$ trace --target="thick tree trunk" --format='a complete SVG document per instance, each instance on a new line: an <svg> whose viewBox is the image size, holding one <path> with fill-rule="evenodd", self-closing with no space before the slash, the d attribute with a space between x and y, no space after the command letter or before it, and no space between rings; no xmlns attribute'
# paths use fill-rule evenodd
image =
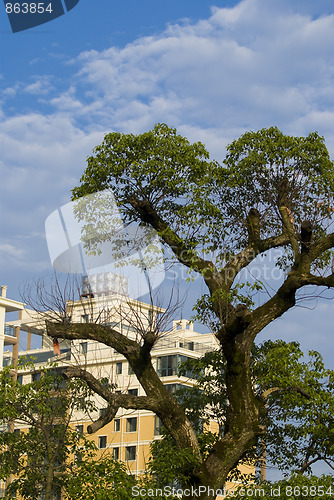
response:
<svg viewBox="0 0 334 500"><path fill-rule="evenodd" d="M246 451L255 445L257 439L262 433L260 422L260 414L263 404L254 394L250 373L250 356L251 342L247 340L244 333L237 336L234 341L230 340L223 344L223 350L227 360L226 383L229 406L226 418L225 433L222 439L215 445L206 461L206 466L211 477L209 485L216 490L222 488L230 471L239 464ZM215 498L204 494L200 500Z"/></svg>

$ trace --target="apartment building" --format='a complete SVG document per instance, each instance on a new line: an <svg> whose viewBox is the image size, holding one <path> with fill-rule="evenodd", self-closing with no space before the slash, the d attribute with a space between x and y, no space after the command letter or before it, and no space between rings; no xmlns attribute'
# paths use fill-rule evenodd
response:
<svg viewBox="0 0 334 500"><path fill-rule="evenodd" d="M126 359L112 348L96 341L86 340L66 341L59 338L60 356L53 353L52 340L45 333L44 318L35 312L25 308L23 304L6 298L5 287L2 287L3 292L0 298L0 332L1 366L16 365L19 356L23 355L34 360L35 371L42 370L47 363L56 361L60 367L79 365L113 386L116 391L136 395L145 394ZM78 300L68 301L65 313L69 321L86 323L98 322L112 326L120 332L140 342L148 329L159 323L159 319L164 313L164 309L128 298L123 282L121 294L118 290L102 291L93 296L87 290ZM120 409L114 420L91 436L102 454L108 450L117 459L125 462L132 474L139 475L144 472L150 455L150 445L152 441L161 437L161 422L153 413L145 410L130 410ZM182 319L174 320L167 331L161 331L158 340L151 353L153 365L168 391L172 393L180 386L191 386L195 383L190 374L181 377L177 375L179 363L191 358L198 358L207 352L218 348L217 340L212 333L202 334L194 331L192 322ZM88 425L99 417L105 410L106 403L95 395L97 410L87 415L84 407L74 415L73 425L78 432L86 433ZM32 374L21 367L16 373L21 383L31 382ZM6 312L18 312L18 318L6 321ZM217 424L212 422L210 431L217 431Z"/></svg>

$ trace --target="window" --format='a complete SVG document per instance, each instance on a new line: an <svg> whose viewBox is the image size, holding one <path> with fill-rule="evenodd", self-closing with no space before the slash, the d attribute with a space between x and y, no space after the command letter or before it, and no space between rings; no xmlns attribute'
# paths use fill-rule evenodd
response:
<svg viewBox="0 0 334 500"><path fill-rule="evenodd" d="M186 385L182 384L165 384L164 386L169 393L174 395L177 394L177 398L180 403L183 402L186 396L186 394L184 391L185 388L187 391L188 387Z"/></svg>
<svg viewBox="0 0 334 500"><path fill-rule="evenodd" d="M61 500L61 491L57 490L59 491L53 491L52 495L53 493L53 495L52 499L55 500Z"/></svg>
<svg viewBox="0 0 334 500"><path fill-rule="evenodd" d="M204 421L203 418L199 418L197 425L199 432L203 432L204 425Z"/></svg>
<svg viewBox="0 0 334 500"><path fill-rule="evenodd" d="M116 362L116 375L122 374L122 362L118 362L117 364Z"/></svg>
<svg viewBox="0 0 334 500"><path fill-rule="evenodd" d="M113 451L112 455L115 460L119 460L119 447L115 447L114 449L113 447Z"/></svg>
<svg viewBox="0 0 334 500"><path fill-rule="evenodd" d="M158 375L163 377L166 376L176 375L177 373L177 355L170 355L168 356L164 356L158 357L157 362L157 371Z"/></svg>
<svg viewBox="0 0 334 500"><path fill-rule="evenodd" d="M150 310L149 309L147 317L149 326L152 326L153 324L153 312L154 311Z"/></svg>
<svg viewBox="0 0 334 500"><path fill-rule="evenodd" d="M41 372L35 372L33 373L32 374L32 382L36 382L40 380L41 376Z"/></svg>
<svg viewBox="0 0 334 500"><path fill-rule="evenodd" d="M120 430L120 419L115 419L114 422L114 432L119 432Z"/></svg>
<svg viewBox="0 0 334 500"><path fill-rule="evenodd" d="M136 432L137 428L137 419L136 417L126 418L126 432Z"/></svg>
<svg viewBox="0 0 334 500"><path fill-rule="evenodd" d="M182 387L188 387L182 384L165 384L164 386L169 393L171 394L175 394L178 389Z"/></svg>
<svg viewBox="0 0 334 500"><path fill-rule="evenodd" d="M88 347L88 343L87 342L84 342L80 343L80 353L83 354L87 354Z"/></svg>
<svg viewBox="0 0 334 500"><path fill-rule="evenodd" d="M99 436L99 449L105 449L107 446L107 436Z"/></svg>
<svg viewBox="0 0 334 500"><path fill-rule="evenodd" d="M134 374L134 372L130 364L128 364L128 375L130 375Z"/></svg>
<svg viewBox="0 0 334 500"><path fill-rule="evenodd" d="M154 433L154 435L161 435L161 430L162 424L161 419L157 416L155 416Z"/></svg>
<svg viewBox="0 0 334 500"><path fill-rule="evenodd" d="M112 389L116 387L116 384L113 384L109 382L109 378L107 377L102 377L100 381L103 386L109 389Z"/></svg>
<svg viewBox="0 0 334 500"><path fill-rule="evenodd" d="M84 427L81 423L80 425L76 425L76 429L75 427L77 434L83 434L83 431Z"/></svg>
<svg viewBox="0 0 334 500"><path fill-rule="evenodd" d="M181 355L170 355L168 356L162 356L157 358L157 374L162 377L166 376L177 375L178 369L179 364L193 358ZM193 378L191 371L187 371L185 375L190 378Z"/></svg>
<svg viewBox="0 0 334 500"><path fill-rule="evenodd" d="M193 342L181 342L180 341L179 346L182 348L186 349L191 350L193 351L195 348L195 343Z"/></svg>
<svg viewBox="0 0 334 500"><path fill-rule="evenodd" d="M125 460L128 461L134 461L136 458L136 446L127 446L125 449Z"/></svg>
<svg viewBox="0 0 334 500"><path fill-rule="evenodd" d="M138 396L138 389L129 389L128 392L128 394L134 396Z"/></svg>
<svg viewBox="0 0 334 500"><path fill-rule="evenodd" d="M88 323L89 321L89 315L87 314L85 314L81 316L81 322L84 323Z"/></svg>
<svg viewBox="0 0 334 500"><path fill-rule="evenodd" d="M62 368L58 367L54 369L53 368L51 372L54 378L54 380L52 383L53 389L56 391L62 388L66 388L67 380L64 374L66 368Z"/></svg>
<svg viewBox="0 0 334 500"><path fill-rule="evenodd" d="M21 386L23 382L23 375L21 374L22 375L17 375L17 381Z"/></svg>

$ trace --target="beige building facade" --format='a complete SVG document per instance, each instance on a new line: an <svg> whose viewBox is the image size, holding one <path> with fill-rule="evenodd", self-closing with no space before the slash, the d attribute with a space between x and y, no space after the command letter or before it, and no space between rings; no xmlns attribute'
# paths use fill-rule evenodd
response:
<svg viewBox="0 0 334 500"><path fill-rule="evenodd" d="M100 379L104 379L116 391L140 396L145 394L126 359L112 348L92 340L65 341L59 340L61 356L54 356L51 340L45 333L44 318L35 312L25 308L23 303L8 300L5 295L0 297L0 344L1 366L17 365L18 357L22 355L33 358L36 371L42 370L46 364L56 361L60 367L81 366ZM158 418L149 411L120 409L114 420L91 436L101 453L110 452L117 459L126 463L130 473L140 475L145 471L150 454L150 445L153 440L161 438L161 424ZM140 342L147 329L158 323L160 316L164 314L163 309L129 298L126 294L110 293L93 296L81 296L79 300L67 302L65 315L74 322L98 322L110 325L122 333ZM214 335L210 333L204 334L194 331L192 322L181 319L174 320L167 331L161 331L158 340L151 353L153 365L165 386L172 393L180 386L192 386L195 382L190 375L181 377L177 375L179 363L191 358L199 358L207 352L218 348L218 343ZM97 420L107 404L96 396L96 411L89 413L84 409L74 414L73 425L79 432L87 433L87 427L92 421ZM21 368L16 372L21 383L31 382L32 373ZM6 313L17 311L17 319L6 320ZM210 430L217 431L217 424L213 421Z"/></svg>

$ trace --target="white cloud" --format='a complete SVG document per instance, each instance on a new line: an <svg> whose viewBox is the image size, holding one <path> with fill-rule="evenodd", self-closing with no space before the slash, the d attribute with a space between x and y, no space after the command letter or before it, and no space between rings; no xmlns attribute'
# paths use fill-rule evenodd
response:
<svg viewBox="0 0 334 500"><path fill-rule="evenodd" d="M51 83L51 77L48 75L44 75L40 76L34 77L34 82L25 86L24 88L24 92L35 95L38 97L44 96L49 94L54 88L52 84Z"/></svg>
<svg viewBox="0 0 334 500"><path fill-rule="evenodd" d="M25 252L24 249L20 248L17 248L10 244L3 243L2 245L0 242L0 252L8 255L11 257L18 258L19 256L19 258L23 256Z"/></svg>
<svg viewBox="0 0 334 500"><path fill-rule="evenodd" d="M5 236L14 249L17 239L23 240L21 244L26 253L24 259L10 259L8 251L3 257L1 265L12 268L13 272L20 268L28 271L45 266L46 261L50 267L45 240L33 235L37 232L44 234L44 221L51 212L70 199L71 189L77 184L85 166L86 156L91 153L92 149L103 137L102 131L83 131L72 124L68 117L57 114L44 116L38 112L29 114L8 117L0 121L0 140L2 147L0 162L0 173L2 180L0 191L0 208L2 213L0 235ZM4 246L2 250L9 250L11 246Z"/></svg>
<svg viewBox="0 0 334 500"><path fill-rule="evenodd" d="M15 97L17 93L17 88L13 87L9 87L5 88L2 92L2 97Z"/></svg>
<svg viewBox="0 0 334 500"><path fill-rule="evenodd" d="M2 145L0 161L1 184L0 207L4 215L1 225L1 232L22 237L35 231L42 232L44 220L51 211L69 200L71 188L75 186L85 167L85 158L102 139L104 133L112 130L139 133L150 128L157 122L165 122L174 126L191 140L202 140L217 159L224 157L226 144L248 129L254 130L276 124L285 132L302 135L316 129L326 137L330 150L334 154L334 54L332 50L334 39L334 16L330 14L319 17L313 17L303 8L288 0L245 0L230 8L213 8L210 18L194 23L186 22L168 26L160 35L141 38L121 48L111 47L101 51L94 50L82 53L65 71L74 71L61 82L58 75L38 75L33 81L8 84L4 97L26 98L28 112L22 113L18 107L0 116L0 140ZM46 261L46 249L27 244L31 259Z"/></svg>
<svg viewBox="0 0 334 500"><path fill-rule="evenodd" d="M326 106L327 112L333 109L333 79L334 57L331 49L334 41L334 15L313 19L310 15L293 12L286 5L270 0L245 0L232 8L213 8L211 18L194 23L170 25L160 36L141 38L122 48L111 47L101 52L94 50L82 53L77 60L81 68L67 91L55 97L51 102L57 112L70 112L75 117L100 124L104 128L140 132L150 127L156 122L164 121L181 129L198 130L199 134L189 138L197 140L207 136L209 148L214 145L213 153L220 157L224 154L224 146L240 132L276 124L286 132L303 134L312 130L315 115ZM334 144L332 121L327 119L316 128L328 137L330 144Z"/></svg>

